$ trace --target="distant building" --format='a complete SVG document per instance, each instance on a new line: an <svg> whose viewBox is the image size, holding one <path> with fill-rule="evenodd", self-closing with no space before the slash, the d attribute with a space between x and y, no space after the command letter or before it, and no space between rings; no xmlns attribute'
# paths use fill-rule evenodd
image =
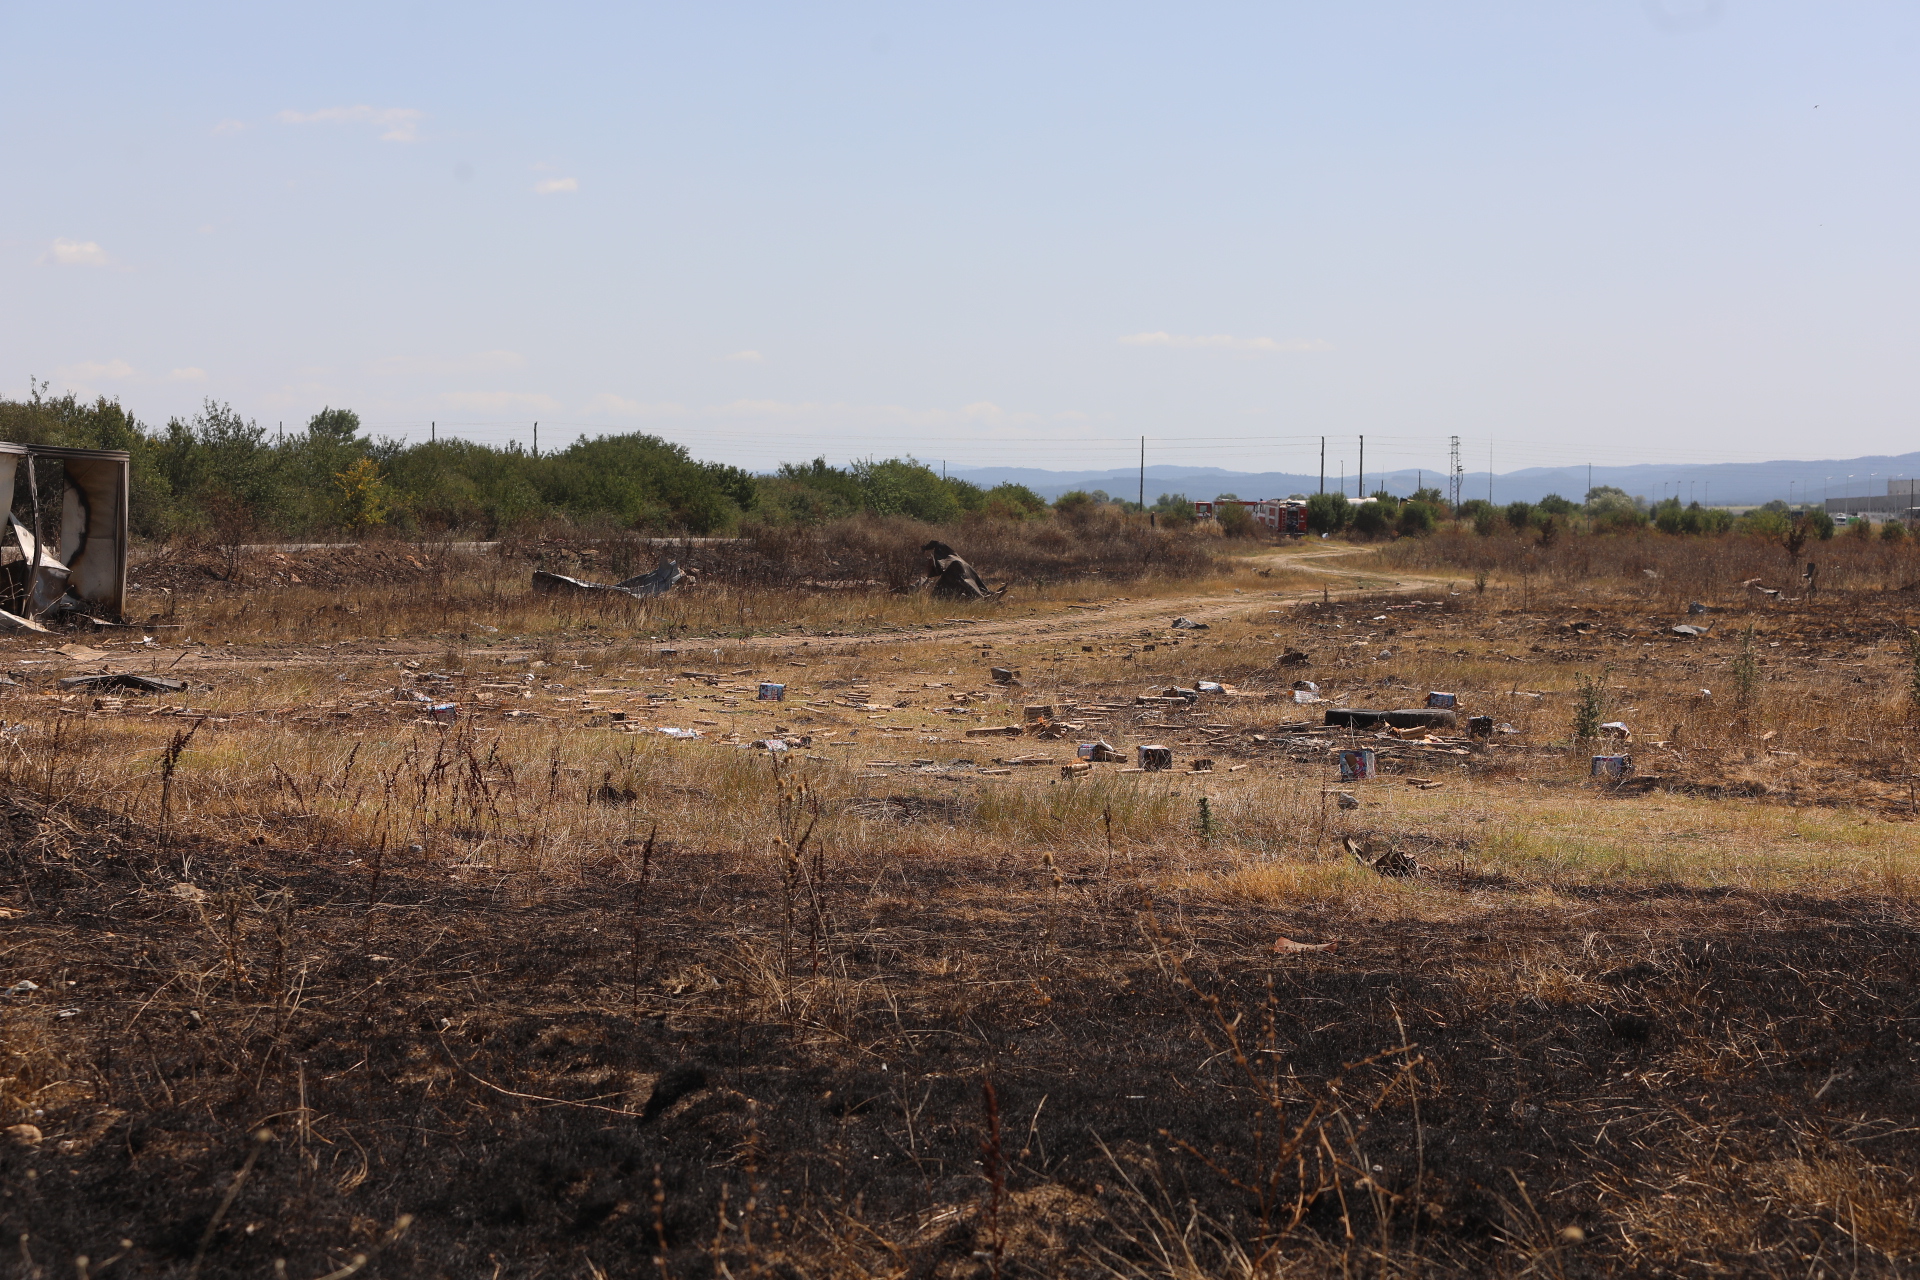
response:
<svg viewBox="0 0 1920 1280"><path fill-rule="evenodd" d="M1865 494L1825 499L1825 509L1831 515L1873 515L1883 519L1891 518L1910 519L1920 518L1920 478L1900 478L1887 481L1885 495Z"/></svg>

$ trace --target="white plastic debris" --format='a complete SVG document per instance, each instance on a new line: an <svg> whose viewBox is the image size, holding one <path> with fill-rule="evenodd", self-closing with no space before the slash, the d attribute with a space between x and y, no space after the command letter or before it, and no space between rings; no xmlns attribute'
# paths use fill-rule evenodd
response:
<svg viewBox="0 0 1920 1280"><path fill-rule="evenodd" d="M23 979L5 990L4 995L11 997L24 995L40 989L38 984L30 980Z"/></svg>

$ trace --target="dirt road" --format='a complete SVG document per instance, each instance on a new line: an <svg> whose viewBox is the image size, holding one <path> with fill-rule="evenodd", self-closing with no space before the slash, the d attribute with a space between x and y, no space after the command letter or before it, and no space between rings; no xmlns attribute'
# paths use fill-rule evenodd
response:
<svg viewBox="0 0 1920 1280"><path fill-rule="evenodd" d="M1246 613L1261 605L1272 606L1323 597L1335 598L1363 594L1447 591L1452 584L1446 579L1387 574L1339 566L1334 562L1372 555L1367 548L1331 547L1296 551L1282 549L1254 559L1277 572L1322 574L1326 580L1321 588L1263 591L1257 588L1235 588L1191 594L1136 598L1118 597L1102 602L1008 612L1001 604L959 605L944 622L892 628L851 636L783 635L725 640L728 647L765 647L791 645L803 637L813 649L841 650L943 635L996 644L1070 639L1078 643L1137 634L1142 628L1165 629L1176 616L1207 623ZM677 643L697 646L702 640L694 637Z"/></svg>

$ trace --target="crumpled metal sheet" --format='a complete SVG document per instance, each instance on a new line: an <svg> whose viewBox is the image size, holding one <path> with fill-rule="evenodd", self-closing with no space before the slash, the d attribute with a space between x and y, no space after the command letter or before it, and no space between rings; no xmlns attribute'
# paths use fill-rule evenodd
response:
<svg viewBox="0 0 1920 1280"><path fill-rule="evenodd" d="M551 594L559 593L601 594L611 592L620 593L639 599L655 598L666 593L689 575L674 561L669 560L650 572L613 584L595 583L544 571L535 571L531 578L534 591Z"/></svg>
<svg viewBox="0 0 1920 1280"><path fill-rule="evenodd" d="M1004 595L1007 587L1003 586L997 591L990 590L972 567L950 547L938 541L931 541L921 548L932 556L926 587L936 598L968 600L994 599Z"/></svg>

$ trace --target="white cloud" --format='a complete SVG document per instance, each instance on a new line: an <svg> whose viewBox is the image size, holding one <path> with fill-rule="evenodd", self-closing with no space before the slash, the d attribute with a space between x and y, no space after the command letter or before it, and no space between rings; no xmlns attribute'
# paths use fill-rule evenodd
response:
<svg viewBox="0 0 1920 1280"><path fill-rule="evenodd" d="M198 382L206 380L207 376L206 371L198 367L189 366L171 370L166 376L168 381L181 382Z"/></svg>
<svg viewBox="0 0 1920 1280"><path fill-rule="evenodd" d="M50 254L52 261L60 265L109 266L109 257L98 243L90 241L79 241L61 238L52 243Z"/></svg>
<svg viewBox="0 0 1920 1280"><path fill-rule="evenodd" d="M1181 348L1208 348L1247 352L1289 353L1329 351L1332 345L1319 339L1279 341L1269 338L1239 338L1229 335L1180 335L1163 332L1147 332L1120 337L1119 342L1129 345Z"/></svg>
<svg viewBox="0 0 1920 1280"><path fill-rule="evenodd" d="M450 409L484 412L513 412L527 414L552 414L562 411L559 402L544 394L490 391L486 392L449 392L440 394L436 400Z"/></svg>
<svg viewBox="0 0 1920 1280"><path fill-rule="evenodd" d="M420 110L403 108L376 108L365 104L347 107L333 107L311 112L281 111L277 119L286 124L334 123L370 124L380 129L380 140L396 142L419 141L418 126L425 114Z"/></svg>
<svg viewBox="0 0 1920 1280"><path fill-rule="evenodd" d="M229 136L238 134L243 132L249 127L246 122L233 119L224 119L214 125L211 131L215 136Z"/></svg>
<svg viewBox="0 0 1920 1280"><path fill-rule="evenodd" d="M84 383L128 378L134 375L135 370L122 359L115 359L105 362L84 362L55 368L55 376L63 381Z"/></svg>
<svg viewBox="0 0 1920 1280"><path fill-rule="evenodd" d="M761 363L765 360L761 353L756 350L749 349L733 352L722 358L728 362L751 363Z"/></svg>
<svg viewBox="0 0 1920 1280"><path fill-rule="evenodd" d="M415 356L392 356L379 359L372 363L372 372L385 376L447 376L520 369L526 365L525 357L516 352L505 350L491 350L449 357Z"/></svg>
<svg viewBox="0 0 1920 1280"><path fill-rule="evenodd" d="M534 184L533 191L539 194L576 193L578 189L577 179L570 177L543 180Z"/></svg>

